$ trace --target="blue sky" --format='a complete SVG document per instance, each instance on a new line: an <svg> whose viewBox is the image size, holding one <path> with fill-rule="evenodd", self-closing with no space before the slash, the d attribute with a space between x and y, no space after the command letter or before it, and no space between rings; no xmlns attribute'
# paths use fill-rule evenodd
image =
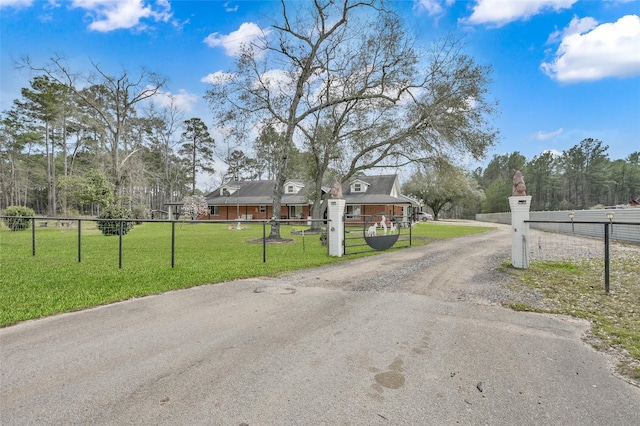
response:
<svg viewBox="0 0 640 426"><path fill-rule="evenodd" d="M600 139L608 146L611 159L624 158L632 152L640 150L640 1L606 0L408 0L389 3L403 14L408 25L425 45L448 32L464 36L468 52L479 62L494 67L491 95L499 101L501 114L493 120L501 135L498 143L487 156L518 151L529 159L547 150L564 151L588 137ZM238 44L248 40L261 28L266 30L280 10L279 1L155 0L0 0L1 69L0 82L1 110L8 110L32 76L15 68L15 60L28 56L34 64L43 65L53 56L62 55L76 72L90 71L92 61L115 74L125 69L133 73L143 67L170 78L165 90L185 112L185 118L200 117L209 125L211 116L203 96L208 87L207 77L216 72L230 70Z"/></svg>

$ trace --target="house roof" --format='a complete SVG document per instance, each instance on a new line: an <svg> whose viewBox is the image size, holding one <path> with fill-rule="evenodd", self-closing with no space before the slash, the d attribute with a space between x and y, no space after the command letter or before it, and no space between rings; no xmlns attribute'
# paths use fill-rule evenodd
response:
<svg viewBox="0 0 640 426"><path fill-rule="evenodd" d="M343 194L346 204L369 204L410 205L417 202L401 194L400 187L397 175L363 176L354 176L343 186ZM209 205L237 205L242 206L253 205L271 205L273 201L273 195L276 184L276 180L261 180L257 181L231 181L224 184L207 194L205 198ZM281 201L282 205L310 205L309 194L309 185L305 185L303 180L287 180L286 184L293 184L301 189L295 194L283 193ZM351 190L353 182L361 182L367 189L359 193ZM223 192L223 188L228 188L229 195L225 196ZM183 205L182 201L168 204ZM328 192L329 188L323 187L323 191Z"/></svg>
<svg viewBox="0 0 640 426"><path fill-rule="evenodd" d="M343 197L347 204L390 204L401 205L412 204L412 200L402 195L400 189L398 178L396 174L390 175L366 176L356 176L351 178L343 187ZM352 183L361 182L367 185L366 191L360 192L352 191Z"/></svg>
<svg viewBox="0 0 640 426"><path fill-rule="evenodd" d="M275 180L263 180L261 181L230 181L205 196L209 205L271 205L273 202L273 195L276 184ZM305 187L295 194L283 194L282 199L282 205L305 205L309 204L308 190ZM222 195L222 188L226 187L238 189L228 196ZM296 183L300 185L305 185L299 180L291 180L286 183Z"/></svg>

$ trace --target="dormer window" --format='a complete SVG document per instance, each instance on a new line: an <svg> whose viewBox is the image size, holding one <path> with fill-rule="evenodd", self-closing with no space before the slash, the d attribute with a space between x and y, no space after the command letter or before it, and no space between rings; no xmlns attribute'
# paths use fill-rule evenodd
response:
<svg viewBox="0 0 640 426"><path fill-rule="evenodd" d="M362 193L367 191L369 184L361 180L357 179L355 181L351 182L350 187L350 191L353 193Z"/></svg>
<svg viewBox="0 0 640 426"><path fill-rule="evenodd" d="M231 187L225 186L220 189L220 195L224 197L228 197L235 193L238 189L237 187Z"/></svg>
<svg viewBox="0 0 640 426"><path fill-rule="evenodd" d="M287 181L286 181L283 188L283 192L286 194L298 194L305 186L303 183L295 180L289 180Z"/></svg>

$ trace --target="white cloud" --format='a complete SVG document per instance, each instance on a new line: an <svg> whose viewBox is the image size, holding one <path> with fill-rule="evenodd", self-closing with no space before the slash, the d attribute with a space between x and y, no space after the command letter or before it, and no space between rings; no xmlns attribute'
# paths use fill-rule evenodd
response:
<svg viewBox="0 0 640 426"><path fill-rule="evenodd" d="M254 83L255 87L259 87L263 85L271 92L275 94L290 94L295 90L292 75L283 70L277 69L273 69L262 74L260 78L260 82L256 81Z"/></svg>
<svg viewBox="0 0 640 426"><path fill-rule="evenodd" d="M451 6L455 3L455 0L413 0L414 4L414 9L421 11L426 11L429 16L438 16L443 15L447 8Z"/></svg>
<svg viewBox="0 0 640 426"><path fill-rule="evenodd" d="M563 38L582 34L580 33L585 33L597 27L598 23L595 19L590 17L586 17L581 19L574 17L570 23L565 29L556 31L549 36L548 43L554 43L561 42Z"/></svg>
<svg viewBox="0 0 640 426"><path fill-rule="evenodd" d="M0 0L0 8L7 7L12 7L17 8L28 7L32 5L33 1L34 0Z"/></svg>
<svg viewBox="0 0 640 426"><path fill-rule="evenodd" d="M547 132L539 131L534 135L532 137L533 139L540 140L547 140L555 137L563 133L563 128L558 128L560 129L551 132Z"/></svg>
<svg viewBox="0 0 640 426"><path fill-rule="evenodd" d="M592 81L610 77L627 77L640 74L640 17L636 15L627 15L612 23L598 24L593 18L574 18L566 29L551 35L550 41L562 40L553 60L541 63L541 69L550 77L562 82Z"/></svg>
<svg viewBox="0 0 640 426"><path fill-rule="evenodd" d="M429 15L436 15L441 14L444 10L440 1L438 0L417 0L415 3L415 7L420 10L426 10Z"/></svg>
<svg viewBox="0 0 640 426"><path fill-rule="evenodd" d="M263 30L254 23L244 23L236 30L226 35L218 33L213 33L207 36L203 41L210 47L222 47L228 56L239 56L243 46L249 46L251 42L258 40L261 37L266 35L270 32Z"/></svg>
<svg viewBox="0 0 640 426"><path fill-rule="evenodd" d="M554 158L558 158L562 157L562 152L559 151L555 149L551 149L549 150L545 150L541 153L543 154L548 153Z"/></svg>
<svg viewBox="0 0 640 426"><path fill-rule="evenodd" d="M557 11L564 9L569 9L578 0L523 0L519 1L511 0L476 0L472 15L463 22L473 24L494 24L498 26L502 26L514 21L525 20L545 10L551 9Z"/></svg>
<svg viewBox="0 0 640 426"><path fill-rule="evenodd" d="M155 8L144 0L73 0L71 8L79 8L87 10L92 18L92 22L89 25L89 29L94 31L105 32L120 29L125 29L137 27L144 27L140 20L149 18L157 22L167 22L172 17L171 8L168 0L157 0L155 3Z"/></svg>
<svg viewBox="0 0 640 426"><path fill-rule="evenodd" d="M206 83L217 85L222 85L226 84L236 78L235 74L223 72L218 70L217 72L211 73L204 77L199 81Z"/></svg>
<svg viewBox="0 0 640 426"><path fill-rule="evenodd" d="M234 7L229 6L230 4L230 2L226 2L225 4L224 2L224 7L226 12L236 12L238 9L238 5L232 6Z"/></svg>
<svg viewBox="0 0 640 426"><path fill-rule="evenodd" d="M162 107L176 107L186 112L190 112L198 101L200 96L188 92L184 89L180 89L177 94L173 94L170 92L160 92L155 96L152 99L154 103Z"/></svg>

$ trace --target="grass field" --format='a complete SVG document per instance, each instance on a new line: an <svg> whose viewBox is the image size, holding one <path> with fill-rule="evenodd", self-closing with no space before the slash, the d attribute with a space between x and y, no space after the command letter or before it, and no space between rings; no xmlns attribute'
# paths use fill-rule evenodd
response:
<svg viewBox="0 0 640 426"><path fill-rule="evenodd" d="M230 229L227 224L194 223L178 223L175 227L175 267L171 269L171 223L146 223L136 226L123 237L123 251L122 269L119 268L119 236L103 236L92 221L85 221L82 228L81 263L78 262L78 234L76 228L36 228L36 256L32 256L32 230L11 232L3 224L0 231L0 326L6 326L21 321L115 302L132 298L205 284L258 276L273 276L289 271L332 263L370 254L362 254L338 258L328 256L318 234L291 233L307 227L282 226L282 238L294 239L293 243L266 245L266 262L263 262L263 244L248 242L263 237L262 224L243 224L242 230ZM433 239L448 238L485 231L491 228L425 223L413 228L414 245L424 244Z"/></svg>

